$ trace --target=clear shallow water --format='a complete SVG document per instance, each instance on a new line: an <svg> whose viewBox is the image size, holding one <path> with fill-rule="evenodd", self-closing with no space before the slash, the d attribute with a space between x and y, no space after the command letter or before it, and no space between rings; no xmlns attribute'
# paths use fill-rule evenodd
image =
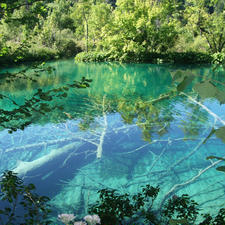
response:
<svg viewBox="0 0 225 225"><path fill-rule="evenodd" d="M223 96L225 96L225 76L223 71L219 69L213 71L211 67L179 68L174 66L141 64L75 64L70 60L50 63L56 69L52 74L42 73L36 82L24 80L8 83L2 81L0 86L1 94L8 96L21 105L33 96L39 87L44 91L62 87L84 77L93 80L89 88L82 89L74 88L68 90L66 98L56 98L48 103L54 109L43 114L35 112L30 119L31 124L23 129L9 134L7 130L1 127L0 138L0 173L7 169L18 173L25 181L34 183L41 194L49 196L55 215L62 213L72 213L83 215L87 212L88 205L97 201L97 190L104 188L117 188L121 193L128 192L133 194L141 190L141 186L148 184L155 186L160 185L160 192L155 204L157 211L167 199L175 195L189 194L194 200L198 202L204 213L209 212L215 215L220 207L224 207L225 187L224 179L225 173L217 171L216 168L225 164L216 160L205 160L210 155L225 157L224 129L225 123L225 106ZM182 74L191 73L195 76L179 93L172 92L186 76L177 77L173 75L179 70ZM11 101L3 98L0 103L0 108L7 110L15 108ZM221 132L216 132L207 139L213 127ZM14 124L24 122L17 120L8 122ZM215 91L211 84L219 91Z"/></svg>

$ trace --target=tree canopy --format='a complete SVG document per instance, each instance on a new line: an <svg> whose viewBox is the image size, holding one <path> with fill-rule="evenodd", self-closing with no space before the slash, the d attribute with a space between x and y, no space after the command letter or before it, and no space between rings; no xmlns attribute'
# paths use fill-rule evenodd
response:
<svg viewBox="0 0 225 225"><path fill-rule="evenodd" d="M225 8L223 0L171 0L167 1L143 0L72 0L3 0L0 4L0 63L7 63L24 61L47 60L62 57L71 57L82 51L91 52L103 52L109 60L132 61L142 61L151 53L163 54L170 52L182 52L219 53L224 53L225 45L225 32L224 28L225 18Z"/></svg>

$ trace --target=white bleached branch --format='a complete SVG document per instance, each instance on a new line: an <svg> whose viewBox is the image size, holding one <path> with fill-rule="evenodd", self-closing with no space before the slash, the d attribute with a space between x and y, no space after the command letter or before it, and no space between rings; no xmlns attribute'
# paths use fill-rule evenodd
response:
<svg viewBox="0 0 225 225"><path fill-rule="evenodd" d="M72 137L74 138L66 138L55 140L50 140L37 143L33 144L29 144L21 146L9 148L4 151L7 152L8 152L20 150L27 150L32 148L36 148L46 146L62 143L74 140L76 138Z"/></svg>
<svg viewBox="0 0 225 225"><path fill-rule="evenodd" d="M104 140L106 134L107 126L108 126L106 113L105 110L105 96L103 96L102 110L104 123L103 130L100 137L100 141L98 145L97 152L96 156L98 157L96 158L101 158L102 156L102 148Z"/></svg>
<svg viewBox="0 0 225 225"><path fill-rule="evenodd" d="M191 101L198 105L203 109L206 111L217 120L220 121L225 127L225 121L217 115L204 105L201 103L195 100L195 99L188 95L183 92L180 93L180 94L185 96Z"/></svg>
<svg viewBox="0 0 225 225"><path fill-rule="evenodd" d="M79 142L73 142L73 143L66 145L63 147L52 150L50 153L39 158L29 162L19 161L17 166L13 170L13 172L17 173L20 176L24 176L28 172L38 168L50 161L59 156L71 150L75 151L76 150L80 147L81 143Z"/></svg>
<svg viewBox="0 0 225 225"><path fill-rule="evenodd" d="M172 194L178 189L191 183L192 183L204 173L211 168L223 161L224 160L220 160L216 161L212 163L207 167L203 169L200 170L197 175L188 180L184 182L179 184L175 184L166 194L161 202L160 207L161 208L167 198Z"/></svg>

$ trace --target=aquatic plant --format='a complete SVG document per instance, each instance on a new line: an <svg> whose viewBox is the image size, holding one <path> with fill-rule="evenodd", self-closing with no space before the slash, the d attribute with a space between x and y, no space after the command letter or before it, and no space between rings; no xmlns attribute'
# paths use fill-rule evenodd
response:
<svg viewBox="0 0 225 225"><path fill-rule="evenodd" d="M1 191L0 196L2 201L4 205L4 208L0 210L0 224L8 224L12 225L23 224L35 225L46 224L46 225L51 223L51 221L47 219L51 211L48 204L49 198L45 196L40 196L34 192L35 188L34 184L25 185L22 179L17 176L14 172L10 171L5 171L2 176L0 181Z"/></svg>

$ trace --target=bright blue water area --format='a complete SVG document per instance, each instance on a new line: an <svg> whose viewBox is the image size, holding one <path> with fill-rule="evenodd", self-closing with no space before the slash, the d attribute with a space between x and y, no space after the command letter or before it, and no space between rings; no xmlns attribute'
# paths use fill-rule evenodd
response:
<svg viewBox="0 0 225 225"><path fill-rule="evenodd" d="M217 76L216 72L210 67L187 67L196 77L184 90L175 93L178 83L173 77L174 73L179 70L186 72L186 68L168 65L92 63L86 64L82 63L76 64L71 60L49 63L56 70L51 74L41 73L36 83L24 80L17 83L1 84L1 93L10 96L19 104L24 104L25 100L31 98L39 87L45 91L68 84L75 80L79 81L83 76L93 80L89 88L71 88L66 98L58 99L48 103L53 107L52 111L41 114L35 111L31 118L31 124L23 130L19 129L11 134L2 125L0 135L0 172L11 169L27 182L35 184L39 193L50 197L55 219L60 213L72 213L82 216L86 214L88 206L96 202L98 198L97 191L103 188L114 188L123 193L127 192L133 194L141 190L141 186L148 184L155 186L160 185L160 192L155 205L156 211L173 195L189 194L194 200L198 202L204 213L210 212L215 215L224 203L224 173L216 170L217 166L223 166L225 162L216 160L205 160L210 155L225 157L225 134L217 132L206 139L213 128L217 129L225 127L225 105L220 103L218 95L206 98L194 89L195 85L206 80L215 80ZM0 105L1 110L15 107L10 101L3 99ZM221 77L220 70L220 82L225 82L225 76ZM219 90L225 93L224 85ZM169 97L162 99L162 94ZM60 109L54 107L62 105Z"/></svg>

